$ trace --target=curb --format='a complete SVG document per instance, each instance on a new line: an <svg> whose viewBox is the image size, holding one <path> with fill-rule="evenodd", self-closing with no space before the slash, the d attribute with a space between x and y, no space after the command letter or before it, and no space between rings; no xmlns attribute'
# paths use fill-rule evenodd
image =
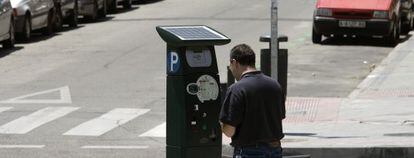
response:
<svg viewBox="0 0 414 158"><path fill-rule="evenodd" d="M332 148L328 147L314 148L291 148L287 147L283 149L283 158L342 158L409 158L414 157L414 147L354 147L356 148L350 147L344 147ZM233 148L227 145L223 145L223 158L231 158Z"/></svg>
<svg viewBox="0 0 414 158"><path fill-rule="evenodd" d="M414 147L362 147L358 148L283 148L285 154L291 154L295 155L308 154L313 158L334 158L332 157L339 158L407 158L414 157Z"/></svg>
<svg viewBox="0 0 414 158"><path fill-rule="evenodd" d="M367 76L350 94L347 98L350 99L354 99L356 98L365 91L372 85L376 82L380 82L384 81L387 77L388 74L394 70L397 63L400 62L397 60L402 58L402 57L407 55L408 53L405 48L409 47L409 43L412 39L410 37L408 40L404 42L399 44L390 52L388 56L384 58L380 64L369 74ZM397 53L399 52L406 52L404 53Z"/></svg>

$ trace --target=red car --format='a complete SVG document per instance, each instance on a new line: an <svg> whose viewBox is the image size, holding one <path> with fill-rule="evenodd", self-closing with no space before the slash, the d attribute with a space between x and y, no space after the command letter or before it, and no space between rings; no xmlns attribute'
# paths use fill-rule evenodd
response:
<svg viewBox="0 0 414 158"><path fill-rule="evenodd" d="M336 36L341 36L346 35L350 36L354 35L359 36L381 36L386 39L389 43L394 45L398 42L400 34L401 22L400 0L318 0L314 14L313 24L312 39L313 43L321 43L322 36L326 36L328 37L332 35Z"/></svg>

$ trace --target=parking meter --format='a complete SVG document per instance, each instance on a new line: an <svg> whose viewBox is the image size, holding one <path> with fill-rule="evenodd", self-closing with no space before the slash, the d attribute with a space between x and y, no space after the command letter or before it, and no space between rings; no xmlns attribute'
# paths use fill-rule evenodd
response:
<svg viewBox="0 0 414 158"><path fill-rule="evenodd" d="M230 42L229 38L207 26L159 26L155 28L167 45L166 57L167 61L167 115L166 119L167 125L166 152L167 158L221 158L222 136L218 118L220 110L220 85L214 45L223 45Z"/></svg>

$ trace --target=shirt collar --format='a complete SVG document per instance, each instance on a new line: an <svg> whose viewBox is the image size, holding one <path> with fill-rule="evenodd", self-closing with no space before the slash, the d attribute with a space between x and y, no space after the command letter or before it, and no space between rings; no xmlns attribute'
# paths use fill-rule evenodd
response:
<svg viewBox="0 0 414 158"><path fill-rule="evenodd" d="M261 74L261 71L257 70L258 71L253 71L245 73L241 76L241 80L242 79L246 77L255 76L253 75Z"/></svg>

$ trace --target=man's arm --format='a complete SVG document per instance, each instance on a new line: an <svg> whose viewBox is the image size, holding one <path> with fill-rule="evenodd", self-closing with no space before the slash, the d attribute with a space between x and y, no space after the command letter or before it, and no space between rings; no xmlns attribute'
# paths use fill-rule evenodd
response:
<svg viewBox="0 0 414 158"><path fill-rule="evenodd" d="M232 125L225 124L221 122L220 121L222 131L226 136L231 138L235 133L235 127L231 126Z"/></svg>

